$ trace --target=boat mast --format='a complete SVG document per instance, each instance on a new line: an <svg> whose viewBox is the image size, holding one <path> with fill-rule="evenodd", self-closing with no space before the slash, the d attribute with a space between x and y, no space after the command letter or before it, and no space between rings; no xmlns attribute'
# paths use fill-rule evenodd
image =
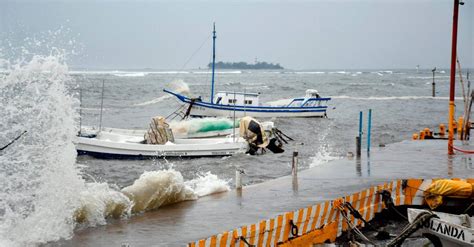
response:
<svg viewBox="0 0 474 247"><path fill-rule="evenodd" d="M464 3L458 0L454 0L453 20L452 33L452 46L451 57L450 80L450 88L449 103L449 107L448 132L449 130L448 139L448 154L450 155L454 154L453 146L454 132L454 121L455 105L454 101L455 97L455 79L456 67L457 45L457 38L458 22L458 18L459 4L463 5Z"/></svg>
<svg viewBox="0 0 474 247"><path fill-rule="evenodd" d="M215 23L213 23L213 47L212 64L212 73L211 90L211 96L210 103L213 104L214 102L214 87L215 69L215 44L216 38Z"/></svg>

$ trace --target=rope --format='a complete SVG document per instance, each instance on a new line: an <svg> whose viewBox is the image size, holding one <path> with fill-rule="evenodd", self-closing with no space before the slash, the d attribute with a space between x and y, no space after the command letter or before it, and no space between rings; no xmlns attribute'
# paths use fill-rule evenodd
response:
<svg viewBox="0 0 474 247"><path fill-rule="evenodd" d="M26 133L28 132L26 130L24 131L18 136L6 145L0 148L0 151L2 151L7 148L7 147L11 145L16 141L22 136Z"/></svg>
<svg viewBox="0 0 474 247"><path fill-rule="evenodd" d="M474 154L474 150L465 150L458 148L454 146L453 145L453 149L459 152L465 153L468 154Z"/></svg>
<svg viewBox="0 0 474 247"><path fill-rule="evenodd" d="M186 66L192 59L201 49L207 42L211 36L210 33L206 38L201 44L198 49L194 51L194 52L183 65L178 71L178 72L182 72ZM171 81L174 81L179 75L179 73L177 73L173 78Z"/></svg>
<svg viewBox="0 0 474 247"><path fill-rule="evenodd" d="M250 244L246 239L246 238L242 236L241 235L239 239L244 242L247 246L251 247L255 247L255 245Z"/></svg>
<svg viewBox="0 0 474 247"><path fill-rule="evenodd" d="M185 106L185 104L182 104L179 108L172 113L170 114L165 118L168 120L174 120L177 116L181 116L179 117L183 118L182 114L183 114L182 110L184 110ZM174 117L171 117L172 116Z"/></svg>
<svg viewBox="0 0 474 247"><path fill-rule="evenodd" d="M192 98L188 108L185 114L182 118L182 120L187 119L191 112L191 110L196 100L196 98Z"/></svg>
<svg viewBox="0 0 474 247"><path fill-rule="evenodd" d="M359 211L354 208L350 202L347 202L344 204L351 214L357 219L361 220L364 224L368 226L372 229L376 231L378 230L374 227L368 222L363 218Z"/></svg>
<svg viewBox="0 0 474 247"><path fill-rule="evenodd" d="M407 238L412 234L422 227L424 223L432 218L437 216L431 212L422 212L414 219L412 223L408 224L397 237L387 244L387 247L400 246L404 241Z"/></svg>
<svg viewBox="0 0 474 247"><path fill-rule="evenodd" d="M459 59L460 58L456 57L457 64L460 80L461 85L462 89L463 99L465 107L466 107L467 103L466 92L465 94L464 84L462 76L461 66L460 65Z"/></svg>
<svg viewBox="0 0 474 247"><path fill-rule="evenodd" d="M407 221L408 221L407 217L406 217L397 210L393 202L390 191L384 190L379 193L382 197L382 199L386 206L388 208L399 215L401 218Z"/></svg>
<svg viewBox="0 0 474 247"><path fill-rule="evenodd" d="M352 224L350 219L348 217L346 212L342 206L337 206L337 207L340 211L342 216L343 216L351 230L355 232L360 238L366 242L371 244L375 246L375 243L365 236L357 227Z"/></svg>

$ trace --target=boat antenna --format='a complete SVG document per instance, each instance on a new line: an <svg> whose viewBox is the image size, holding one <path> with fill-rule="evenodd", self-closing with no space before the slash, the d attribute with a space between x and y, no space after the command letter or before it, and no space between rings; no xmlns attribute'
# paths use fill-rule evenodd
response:
<svg viewBox="0 0 474 247"><path fill-rule="evenodd" d="M236 116L235 115L236 99L235 90L234 92L233 96L234 94L233 103L234 104L233 111L233 142L235 142L235 125L236 121L235 120Z"/></svg>
<svg viewBox="0 0 474 247"><path fill-rule="evenodd" d="M78 135L81 136L82 124L82 88L79 88L79 99L80 103L79 110L79 130Z"/></svg>
<svg viewBox="0 0 474 247"><path fill-rule="evenodd" d="M216 36L215 25L215 21L213 24L213 45L212 62L212 73L211 90L211 96L210 103L213 104L214 100L214 87L215 69L215 50Z"/></svg>
<svg viewBox="0 0 474 247"><path fill-rule="evenodd" d="M99 131L98 130L99 134L101 132L102 124L103 109L103 105L104 93L105 80L103 78L102 82L102 86L101 101L100 114Z"/></svg>

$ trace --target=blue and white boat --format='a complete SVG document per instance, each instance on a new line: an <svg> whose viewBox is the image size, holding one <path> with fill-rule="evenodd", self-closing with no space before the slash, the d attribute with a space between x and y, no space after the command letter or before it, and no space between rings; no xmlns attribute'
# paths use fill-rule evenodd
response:
<svg viewBox="0 0 474 247"><path fill-rule="evenodd" d="M191 98L181 94L164 89L163 91L174 96L186 105L187 110L185 115L193 117L235 117L239 118L245 116L250 116L258 118L283 117L326 117L327 104L332 98L324 97L320 97L319 93L313 89L307 89L305 97L291 99L285 104L276 106L274 105L261 105L259 101L259 93L253 93L231 92L221 91L214 94L215 62L215 55L216 33L214 24L213 35L213 52L212 67L211 96L209 102L203 101L201 97L195 98Z"/></svg>

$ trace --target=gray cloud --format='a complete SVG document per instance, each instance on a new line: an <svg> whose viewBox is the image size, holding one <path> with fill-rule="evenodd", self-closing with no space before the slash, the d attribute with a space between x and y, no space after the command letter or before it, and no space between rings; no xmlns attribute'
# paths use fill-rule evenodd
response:
<svg viewBox="0 0 474 247"><path fill-rule="evenodd" d="M3 39L8 39L20 44L24 38L49 30L56 30L62 26L69 29L68 33L82 46L81 55L73 58L71 64L76 67L97 68L146 68L179 69L210 34L212 22L216 22L218 35L217 60L254 62L255 57L263 61L280 63L285 67L297 69L413 68L418 64L422 67L449 67L452 17L452 1L278 1L262 1L83 1L41 1L37 2L21 1L0 1L0 30ZM473 67L473 47L474 2L467 0L460 13L459 56L464 67ZM204 67L210 61L211 40L209 40L186 67L191 68Z"/></svg>

